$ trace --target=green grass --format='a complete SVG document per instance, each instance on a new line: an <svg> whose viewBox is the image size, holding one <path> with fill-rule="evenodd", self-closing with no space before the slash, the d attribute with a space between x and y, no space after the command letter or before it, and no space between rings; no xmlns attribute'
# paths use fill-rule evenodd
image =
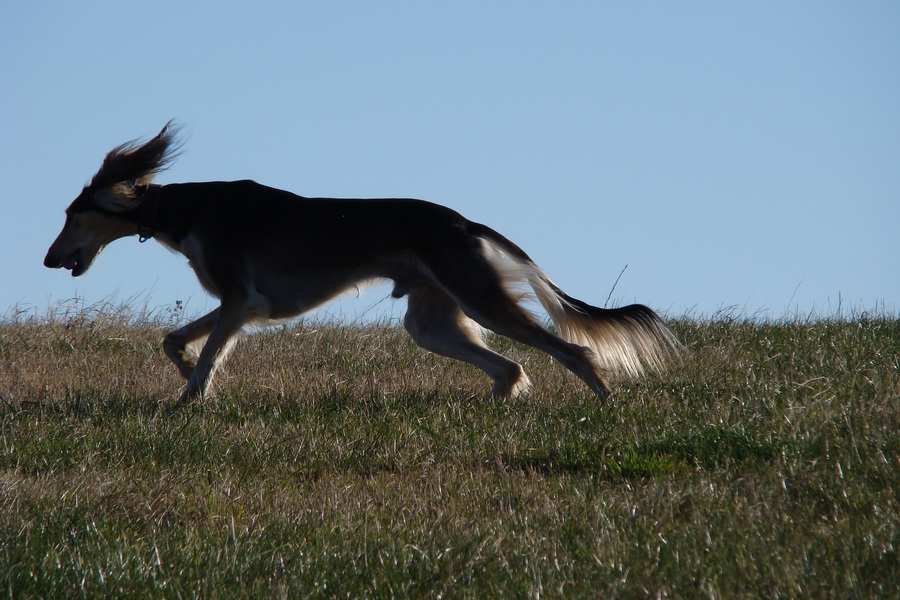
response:
<svg viewBox="0 0 900 600"><path fill-rule="evenodd" d="M766 324L728 317L710 321L676 320L672 325L690 350L682 365L642 381L614 381L615 401L601 406L575 378L540 353L497 339L494 345L524 364L536 386L531 396L510 400L491 399L487 379L471 367L420 352L398 328L297 325L247 336L228 360L212 396L178 411L169 409L182 384L158 347L166 329L158 317L142 319L106 307L39 319L12 316L0 321L0 592L11 598L299 598L349 597L900 598L900 321L892 316Z"/></svg>

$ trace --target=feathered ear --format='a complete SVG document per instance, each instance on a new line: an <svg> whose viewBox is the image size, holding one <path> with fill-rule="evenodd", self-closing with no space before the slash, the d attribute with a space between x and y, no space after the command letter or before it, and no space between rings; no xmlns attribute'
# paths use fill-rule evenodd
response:
<svg viewBox="0 0 900 600"><path fill-rule="evenodd" d="M94 177L89 187L95 190L99 193L122 186L126 196L134 196L133 187L150 183L155 175L164 169L177 157L180 145L177 139L179 128L170 121L157 136L142 144L136 140L120 145L108 153L100 169Z"/></svg>
<svg viewBox="0 0 900 600"><path fill-rule="evenodd" d="M124 212L138 207L141 203L141 198L134 192L134 186L128 184L122 183L99 190L94 194L94 199L96 203L100 208L114 212Z"/></svg>

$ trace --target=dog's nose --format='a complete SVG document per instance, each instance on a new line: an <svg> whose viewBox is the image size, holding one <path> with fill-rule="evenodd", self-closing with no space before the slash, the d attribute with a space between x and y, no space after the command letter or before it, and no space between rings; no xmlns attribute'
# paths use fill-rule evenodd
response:
<svg viewBox="0 0 900 600"><path fill-rule="evenodd" d="M54 254L52 250L49 250L43 262L44 266L48 268L61 268L62 262L60 258Z"/></svg>

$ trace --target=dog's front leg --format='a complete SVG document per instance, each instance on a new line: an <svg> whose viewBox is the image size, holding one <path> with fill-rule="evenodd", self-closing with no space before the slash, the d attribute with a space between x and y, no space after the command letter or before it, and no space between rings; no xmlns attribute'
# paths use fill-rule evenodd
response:
<svg viewBox="0 0 900 600"><path fill-rule="evenodd" d="M213 324L207 340L188 379L187 385L176 404L182 405L204 393L218 364L223 356L233 335L238 332L247 320L250 312L245 304L227 306L223 303L222 307L197 321L197 331L202 331L206 325L205 320L212 316Z"/></svg>
<svg viewBox="0 0 900 600"><path fill-rule="evenodd" d="M220 309L215 309L204 316L166 335L163 342L163 348L164 352L177 368L184 379L189 380L195 368L197 359L196 355L191 355L187 349L188 345L209 335L215 325Z"/></svg>

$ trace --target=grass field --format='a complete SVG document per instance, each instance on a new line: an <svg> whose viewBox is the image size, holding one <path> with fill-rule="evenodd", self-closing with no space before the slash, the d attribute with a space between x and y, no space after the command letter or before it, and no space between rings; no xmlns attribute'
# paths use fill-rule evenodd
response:
<svg viewBox="0 0 900 600"><path fill-rule="evenodd" d="M231 355L210 398L174 412L168 408L183 384L158 348L167 324L108 308L89 308L49 318L10 316L0 321L0 593L10 598L392 598L900 598L900 320L893 316L763 323L725 316L706 321L682 319L671 324L690 351L681 365L640 382L615 381L616 401L601 406L577 379L542 355L498 339L493 344L525 365L536 387L531 395L515 400L490 399L488 379L465 365L419 351L399 328L302 324L249 335Z"/></svg>

